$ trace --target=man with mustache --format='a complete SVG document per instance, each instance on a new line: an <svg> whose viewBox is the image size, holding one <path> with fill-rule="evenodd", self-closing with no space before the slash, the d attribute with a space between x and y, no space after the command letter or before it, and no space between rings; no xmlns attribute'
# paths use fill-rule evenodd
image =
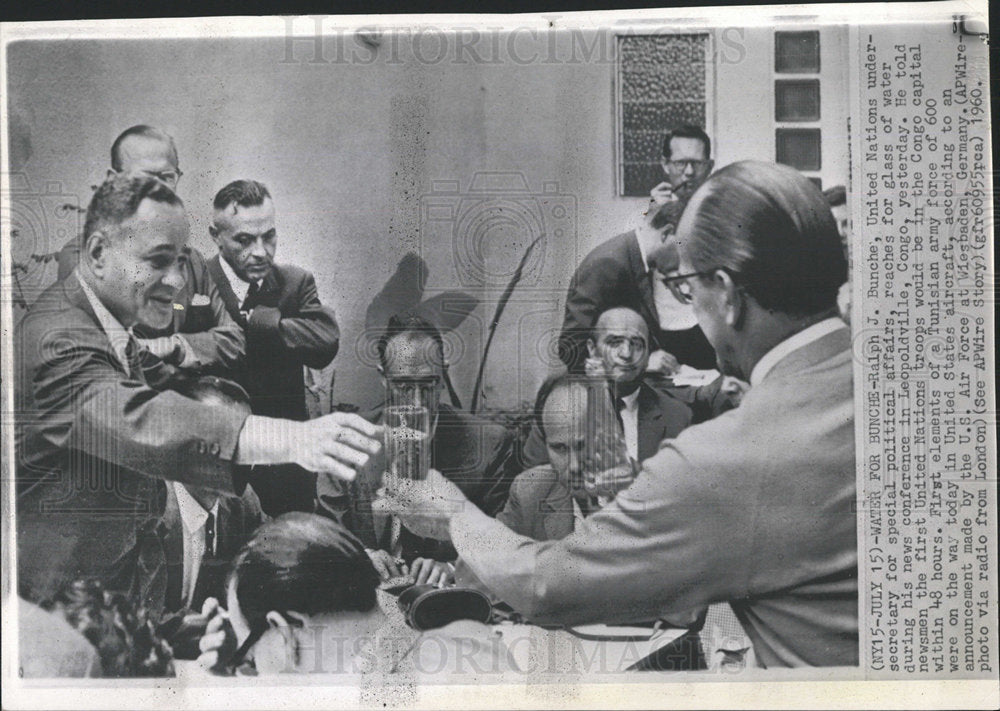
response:
<svg viewBox="0 0 1000 711"><path fill-rule="evenodd" d="M208 230L220 251L207 265L231 316L246 331L247 349L244 365L234 372L234 378L249 392L253 414L301 421L307 419L303 366L319 369L326 367L336 355L339 345L339 330L333 310L321 304L313 275L299 267L274 263L278 237L273 199L266 186L254 180L237 180L226 185L215 195L213 222ZM295 510L312 512L314 508L316 474L284 466L281 471L268 471L261 478L255 473L251 480L266 513L273 516Z"/></svg>
<svg viewBox="0 0 1000 711"><path fill-rule="evenodd" d="M15 367L18 582L21 596L34 602L48 598L68 579L105 576L131 545L153 510L164 479L230 496L242 493L246 484L245 465L294 464L326 476L352 479L380 450L380 429L355 415L336 413L308 422L281 420L194 401L171 390L152 387L166 382L154 377L163 363L141 348L132 331L137 324L163 329L173 317L175 298L183 285L189 222L181 200L162 182L150 177L114 176L97 190L88 208L81 261L73 273L44 292L17 326Z"/></svg>
<svg viewBox="0 0 1000 711"><path fill-rule="evenodd" d="M689 198L711 173L714 163L710 158L711 141L700 127L685 125L668 132L664 140L662 163L667 179L652 190L653 202L640 225L597 246L585 257L574 274L566 296L564 320L558 346L559 357L571 372L582 372L587 353L586 343L598 315L610 307L623 306L638 312L646 322L651 342L650 370L670 375L683 363L699 369L714 369L715 357L689 306L678 302L669 290L656 279L651 254L672 234Z"/></svg>

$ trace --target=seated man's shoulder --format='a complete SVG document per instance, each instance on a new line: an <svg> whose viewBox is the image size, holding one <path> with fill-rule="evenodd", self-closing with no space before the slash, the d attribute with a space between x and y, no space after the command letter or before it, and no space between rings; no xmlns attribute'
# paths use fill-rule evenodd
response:
<svg viewBox="0 0 1000 711"><path fill-rule="evenodd" d="M608 269L614 266L622 266L625 262L625 256L633 239L633 232L629 231L615 236L598 244L588 253L580 264L578 271L588 271L596 269Z"/></svg>
<svg viewBox="0 0 1000 711"><path fill-rule="evenodd" d="M275 263L273 267L274 272L285 282L296 284L309 279L313 279L312 273L306 269L295 265L285 263L279 264Z"/></svg>
<svg viewBox="0 0 1000 711"><path fill-rule="evenodd" d="M559 482L559 476L551 466L541 465L518 474L513 481L511 487L511 497L526 498L536 498L551 491Z"/></svg>

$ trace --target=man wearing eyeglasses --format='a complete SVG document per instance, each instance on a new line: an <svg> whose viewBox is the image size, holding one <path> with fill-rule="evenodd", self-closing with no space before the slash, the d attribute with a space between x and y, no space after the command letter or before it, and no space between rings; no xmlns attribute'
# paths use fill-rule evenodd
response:
<svg viewBox="0 0 1000 711"><path fill-rule="evenodd" d="M559 341L559 357L572 372L582 372L587 355L587 340L599 314L611 307L627 307L639 313L648 326L651 342L650 371L671 375L682 364L705 370L714 368L715 354L700 329L690 307L679 303L664 286L656 280L652 255L673 233L687 200L711 173L714 163L710 158L711 141L701 128L688 125L669 131L664 140L662 163L667 179L652 190L652 202L640 225L599 245L588 254L576 270L567 293L564 319Z"/></svg>
<svg viewBox="0 0 1000 711"><path fill-rule="evenodd" d="M245 350L245 338L242 330L228 315L215 285L208 272L206 261L197 249L187 246L188 258L184 267L184 285L178 290L173 303L173 318L166 328L156 329L140 326L136 328L137 342L168 365L190 371L226 375L243 361ZM118 135L111 148L111 164L106 178L129 175L155 178L175 191L182 174L174 138L160 129L146 125L135 125ZM70 275L79 264L82 236L74 236L63 247L57 257L59 282Z"/></svg>

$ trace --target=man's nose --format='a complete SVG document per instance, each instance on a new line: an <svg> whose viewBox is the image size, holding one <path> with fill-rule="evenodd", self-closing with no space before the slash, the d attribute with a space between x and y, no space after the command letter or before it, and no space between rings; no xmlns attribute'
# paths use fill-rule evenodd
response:
<svg viewBox="0 0 1000 711"><path fill-rule="evenodd" d="M175 260L162 279L161 282L177 291L183 288L186 282L186 276L181 260Z"/></svg>
<svg viewBox="0 0 1000 711"><path fill-rule="evenodd" d="M684 175L686 176L691 175L695 172L695 168L693 163L687 161L684 168Z"/></svg>
<svg viewBox="0 0 1000 711"><path fill-rule="evenodd" d="M620 346L618 350L619 357L623 360L630 363L633 358L634 354L634 349L631 343L625 343Z"/></svg>
<svg viewBox="0 0 1000 711"><path fill-rule="evenodd" d="M265 259L267 258L267 252L263 238L258 238L251 244L251 255L257 257Z"/></svg>

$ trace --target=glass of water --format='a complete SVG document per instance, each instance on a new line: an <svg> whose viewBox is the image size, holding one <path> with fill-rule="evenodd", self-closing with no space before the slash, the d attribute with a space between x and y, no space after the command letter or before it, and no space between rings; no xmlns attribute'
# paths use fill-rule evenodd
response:
<svg viewBox="0 0 1000 711"><path fill-rule="evenodd" d="M430 466L430 414L428 408L416 405L391 405L385 408L384 421L384 430L387 476L388 480L425 480Z"/></svg>

